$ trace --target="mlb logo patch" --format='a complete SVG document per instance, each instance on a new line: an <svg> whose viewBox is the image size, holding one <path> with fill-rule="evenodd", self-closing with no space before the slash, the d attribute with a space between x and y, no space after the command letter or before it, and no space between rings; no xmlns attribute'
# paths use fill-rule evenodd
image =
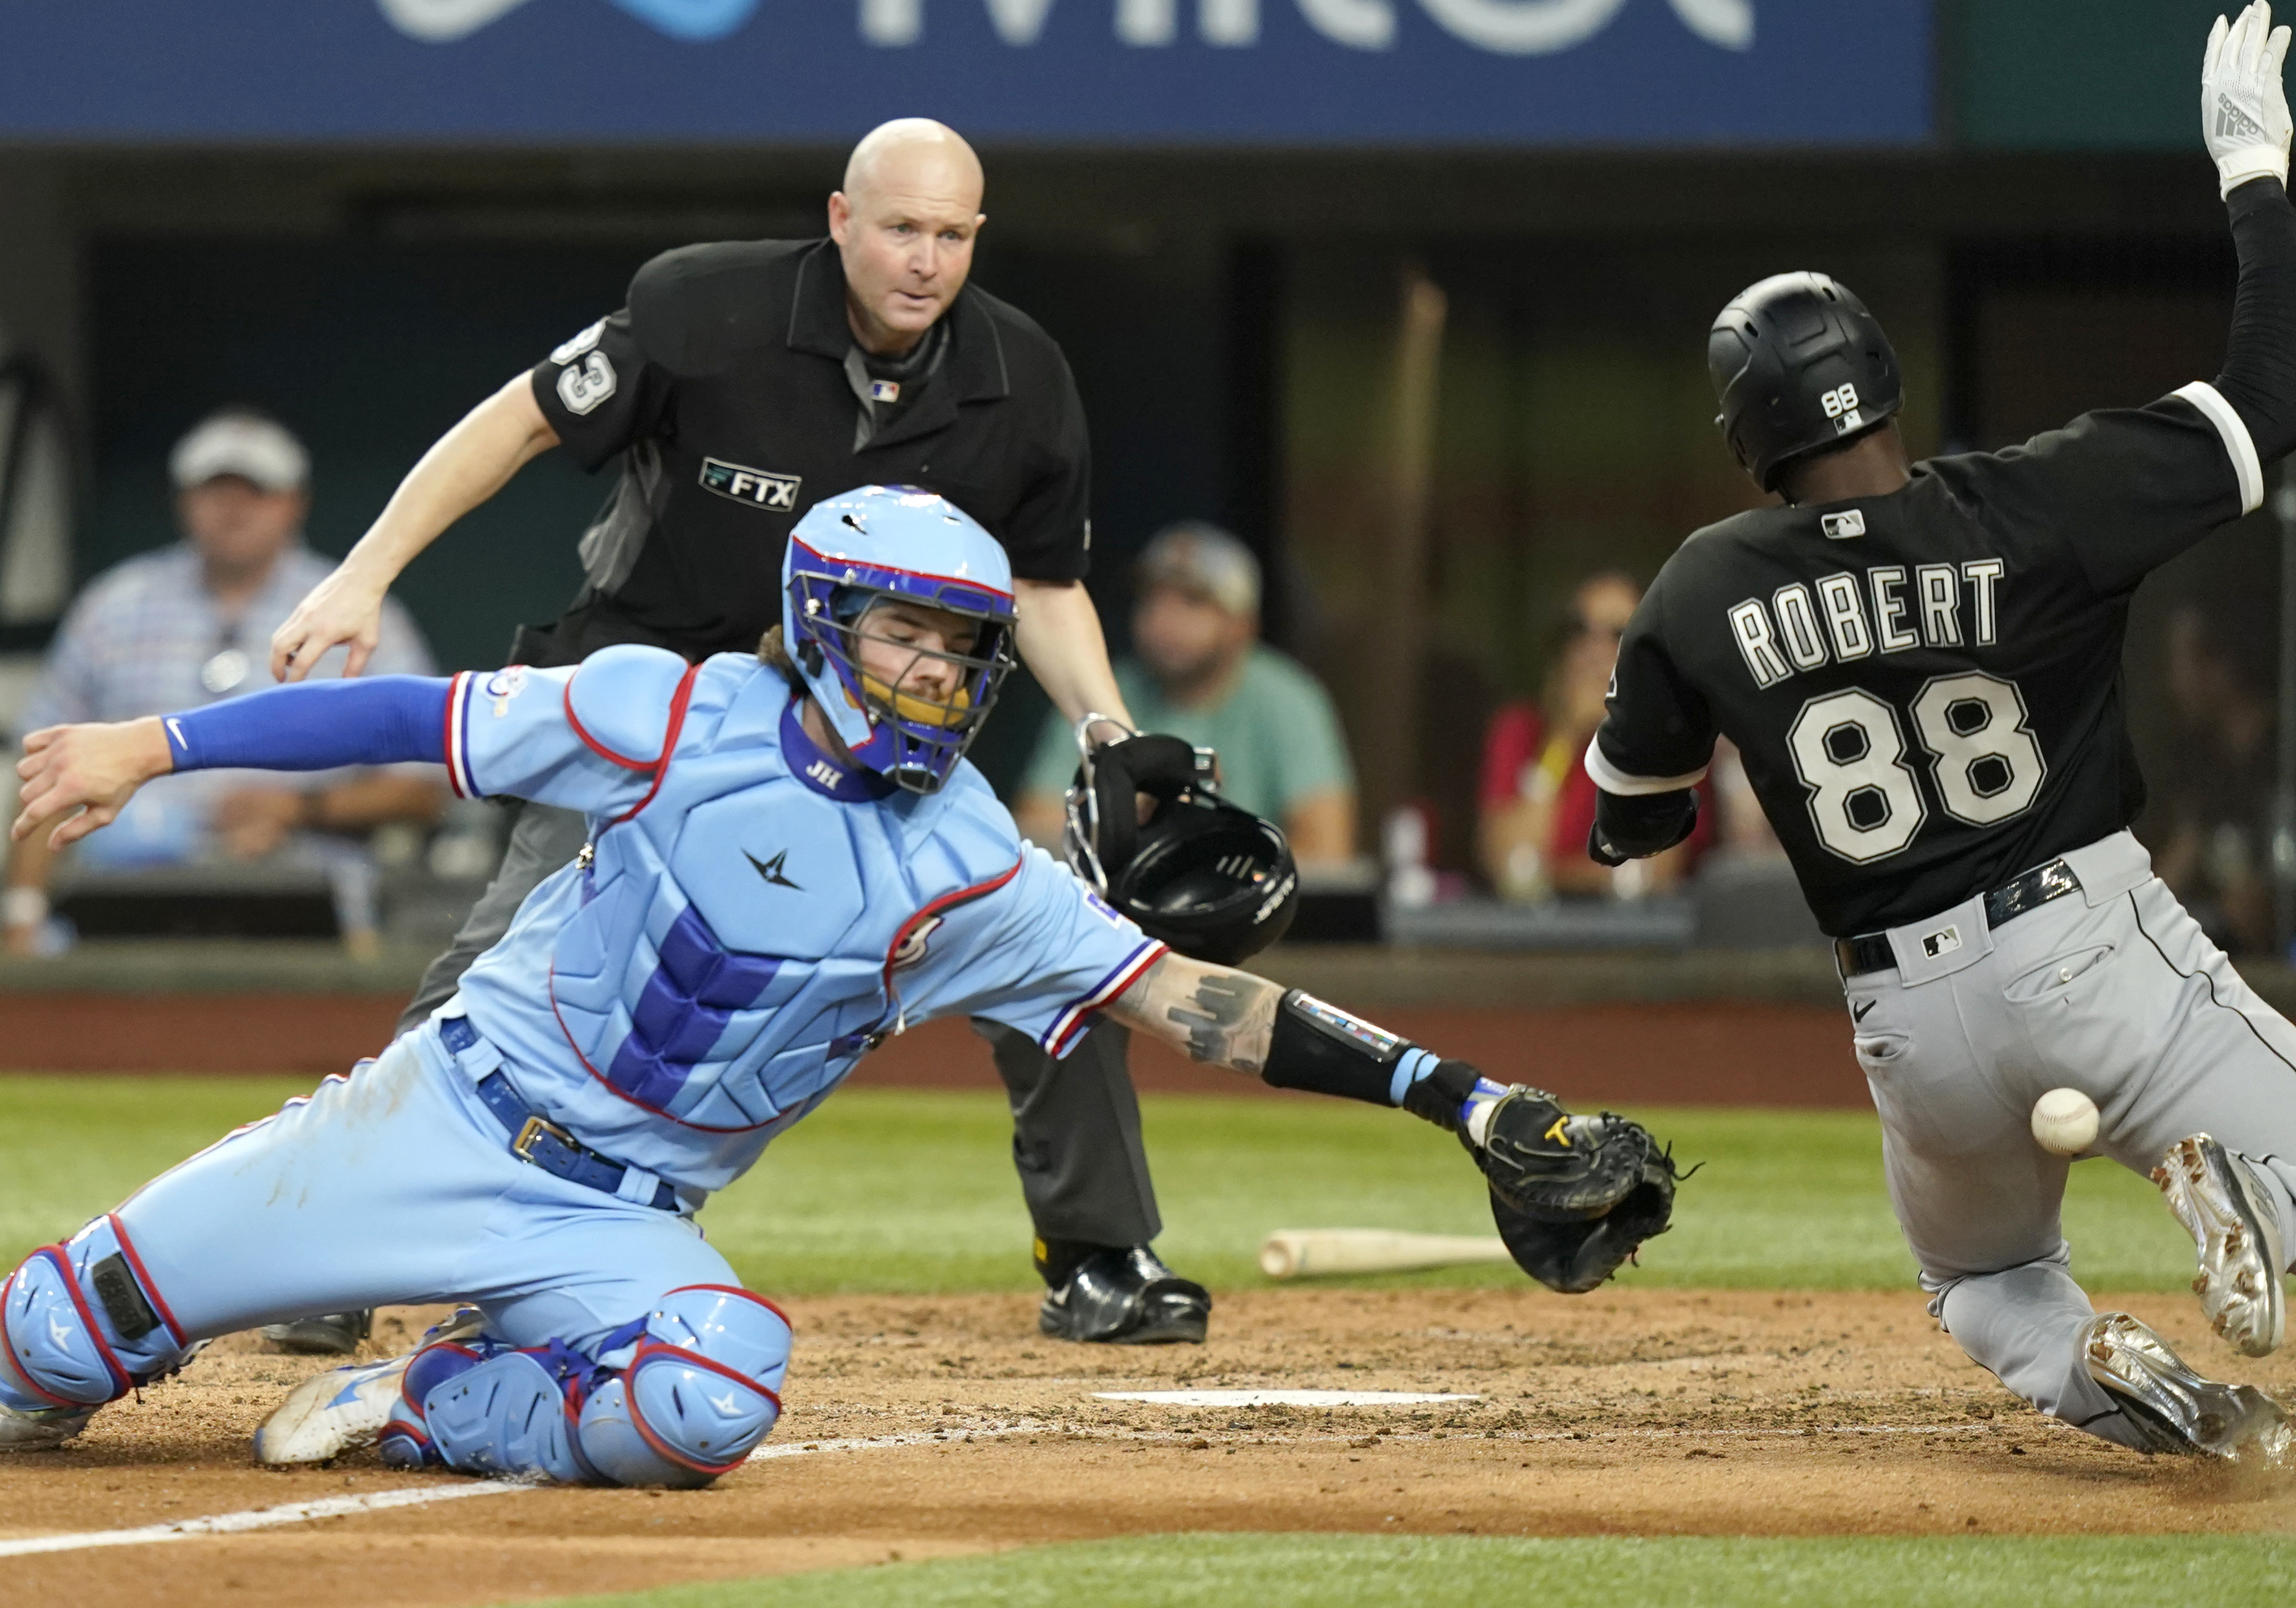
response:
<svg viewBox="0 0 2296 1608"><path fill-rule="evenodd" d="M1867 531L1862 511L1853 509L1822 516L1823 535L1831 539L1847 539L1863 537Z"/></svg>
<svg viewBox="0 0 2296 1608"><path fill-rule="evenodd" d="M720 496L771 512L794 512L802 477L771 472L711 458L704 458L699 481L706 488Z"/></svg>
<svg viewBox="0 0 2296 1608"><path fill-rule="evenodd" d="M881 380L873 380L868 386L868 394L873 402L890 404L898 403L901 386L897 382Z"/></svg>
<svg viewBox="0 0 2296 1608"><path fill-rule="evenodd" d="M1112 927L1121 927L1123 918L1096 892L1087 889L1085 892L1085 902Z"/></svg>
<svg viewBox="0 0 2296 1608"><path fill-rule="evenodd" d="M1949 925L1923 937L1921 942L1924 956L1928 958L1938 958L1956 951L1963 946L1963 940L1956 925Z"/></svg>

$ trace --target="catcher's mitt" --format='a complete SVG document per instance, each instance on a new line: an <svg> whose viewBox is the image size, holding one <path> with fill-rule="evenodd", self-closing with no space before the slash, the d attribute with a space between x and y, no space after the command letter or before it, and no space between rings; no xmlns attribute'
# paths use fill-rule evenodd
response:
<svg viewBox="0 0 2296 1608"><path fill-rule="evenodd" d="M1616 1115L1571 1116L1543 1092L1517 1086L1494 1105L1480 1152L1469 1144L1489 1184L1496 1227L1519 1266L1538 1281L1562 1293L1586 1292L1610 1278L1645 1240L1668 1230L1678 1172L1670 1154L1641 1125Z"/></svg>

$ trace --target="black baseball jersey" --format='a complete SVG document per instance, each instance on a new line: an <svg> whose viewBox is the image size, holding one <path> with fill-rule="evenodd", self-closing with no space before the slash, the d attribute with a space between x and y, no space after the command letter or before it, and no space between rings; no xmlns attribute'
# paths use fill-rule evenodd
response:
<svg viewBox="0 0 2296 1608"><path fill-rule="evenodd" d="M588 587L545 642L522 641L522 658L569 663L607 644L636 641L697 656L751 647L780 615L779 572L790 528L817 500L870 483L913 484L947 496L1004 543L1018 578L1043 580L1080 579L1088 569L1088 447L1081 405L1060 349L1031 319L975 287L963 290L910 365L878 365L857 352L847 319L842 265L832 242L762 242L690 246L652 259L633 278L627 307L563 343L531 373L534 395L566 448L587 469L619 459L619 484L581 543Z"/></svg>
<svg viewBox="0 0 2296 1608"><path fill-rule="evenodd" d="M2095 412L2015 448L1930 460L1891 496L1749 511L1695 533L1666 563L1623 636L1606 718L1586 760L1606 792L1640 795L1682 789L1703 775L1718 732L1739 745L1748 775L1824 931L1844 937L1924 918L2132 823L2145 797L2122 713L2122 646L2130 595L2145 573L2262 499L2262 470L2242 418L2213 387L2196 383L2142 409Z"/></svg>

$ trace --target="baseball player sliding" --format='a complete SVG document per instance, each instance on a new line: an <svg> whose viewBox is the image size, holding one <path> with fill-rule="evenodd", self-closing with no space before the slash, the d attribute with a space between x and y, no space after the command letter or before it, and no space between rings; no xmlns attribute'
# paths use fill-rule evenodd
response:
<svg viewBox="0 0 2296 1608"><path fill-rule="evenodd" d="M325 768L352 755L442 763L464 795L510 794L583 812L591 837L574 862L543 882L434 1016L356 1071L195 1155L63 1243L34 1252L0 1290L0 1445L50 1445L80 1431L96 1408L177 1367L201 1339L295 1313L470 1299L482 1315L405 1358L337 1371L300 1388L257 1438L265 1462L317 1460L377 1437L390 1463L622 1484L702 1485L745 1458L778 1417L791 1329L697 1232L692 1214L830 1093L868 1049L916 1021L960 1013L1002 1021L1060 1055L1103 1010L1193 1054L1285 1086L1403 1107L1460 1136L1512 1218L1523 1265L1564 1288L1589 1288L1667 1222L1674 1174L1635 1124L1567 1115L1546 1095L1500 1086L1298 992L1166 951L1041 851L1023 849L1011 819L963 755L997 698L1015 624L1008 558L985 529L934 494L873 488L822 501L795 524L783 565L783 622L755 653L721 653L696 665L658 647L614 645L569 669L302 684L161 719L53 728L29 737L18 838L49 826L67 842L108 823L144 780L176 768Z"/></svg>
<svg viewBox="0 0 2296 1608"><path fill-rule="evenodd" d="M1716 734L1729 736L1837 954L1862 1063L1883 1124L1889 1189L1937 1316L1973 1359L2042 1409L2105 1439L2144 1450L2284 1453L2292 1439L2283 1411L2259 1392L2207 1381L2130 1315L2095 1312L2070 1276L2058 1212L2069 1161L2036 1147L2027 1114L2049 1089L2079 1088L2102 1112L2095 1151L2154 1177L2199 1249L2198 1292L2217 1331L2244 1354L2265 1355L2283 1340L2285 1250L2296 1227L2296 1031L2251 991L2159 880L2128 827L2144 799L2121 714L2121 645L2130 595L2146 573L2263 500L2263 465L2296 447L2296 216L2285 191L2291 124L2280 72L2290 37L2260 1L2210 33L2202 71L2203 135L2218 168L2240 263L2237 298L2223 373L2138 409L2098 411L2013 449L1907 464L1897 426L1899 369L1880 325L1846 289L1815 273L1765 279L1726 307L1708 347L1726 439L1742 466L1784 501L1697 532L1665 566L1624 636L1607 715L1585 759L1603 794L1589 852L1608 864L1659 851L1686 835Z"/></svg>

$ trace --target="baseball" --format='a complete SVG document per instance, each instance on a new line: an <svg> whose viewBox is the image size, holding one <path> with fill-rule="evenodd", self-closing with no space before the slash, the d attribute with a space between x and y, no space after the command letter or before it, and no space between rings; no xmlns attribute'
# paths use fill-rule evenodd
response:
<svg viewBox="0 0 2296 1608"><path fill-rule="evenodd" d="M2060 1087L2045 1093L2033 1106L2030 1123L2036 1141L2045 1149L2055 1154L2071 1156L2085 1151L2095 1141L2099 1127L2099 1112L2090 1098L2078 1089Z"/></svg>

